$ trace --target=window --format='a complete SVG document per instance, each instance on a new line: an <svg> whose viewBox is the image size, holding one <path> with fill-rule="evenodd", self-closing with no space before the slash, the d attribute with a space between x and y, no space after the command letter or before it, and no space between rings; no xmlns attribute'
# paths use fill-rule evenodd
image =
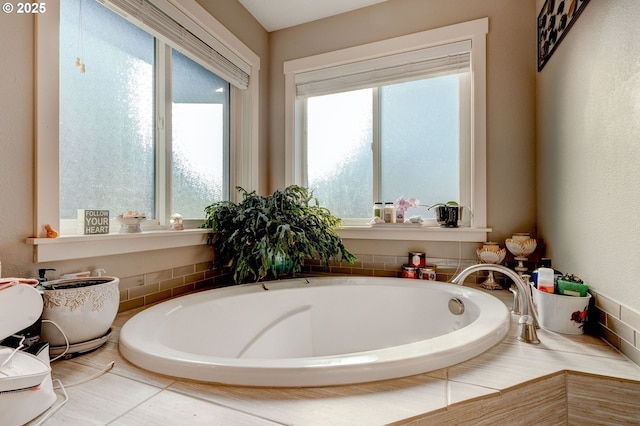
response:
<svg viewBox="0 0 640 426"><path fill-rule="evenodd" d="M200 225L206 204L233 196L228 189L238 184L250 190L258 188L258 126L259 58L193 0L158 2L154 0L61 0L36 19L36 191L34 233L39 236L46 223L63 232L54 242L31 237L28 242L37 246L36 261L59 260L203 244L198 232L136 235L141 241L135 244L107 236L84 239L75 238L77 208L108 209L111 217L129 209L147 213L151 229L166 230L171 212L181 212L188 228ZM110 230L117 233L118 225L114 221Z"/></svg>
<svg viewBox="0 0 640 426"><path fill-rule="evenodd" d="M155 178L154 85L154 37L95 2L76 0L61 0L60 5L60 126L59 130L60 150L60 219L76 219L78 209L107 209L111 212L124 212L135 209L155 217L154 182ZM85 73L80 69L83 64L79 61L84 61Z"/></svg>
<svg viewBox="0 0 640 426"><path fill-rule="evenodd" d="M438 77L306 98L306 163L306 184L314 190L314 195L335 214L343 218L370 218L372 201L394 201L401 196L418 198L422 206L432 205L443 200L460 200L460 163L459 146L469 141L460 141L460 135L468 135L467 131L461 132L460 128L468 129L469 116L460 117L460 87L468 90L467 79L454 74ZM408 209L407 214L426 216L430 213L425 206Z"/></svg>
<svg viewBox="0 0 640 426"><path fill-rule="evenodd" d="M485 38L488 27L486 18L479 20L292 61L285 63L287 138L287 182L309 186L320 201L348 225L364 225L370 220L372 203L394 201L401 196L418 198L422 207L408 210L407 215L433 216L425 206L454 199L473 211L472 228L480 230L486 226L485 125ZM481 232L471 238L482 240ZM436 225L433 219L426 225Z"/></svg>
<svg viewBox="0 0 640 426"><path fill-rule="evenodd" d="M172 99L171 108L172 126L171 197L173 210L180 212L184 218L202 218L204 207L213 202L229 198L229 83L204 68L177 51L172 50Z"/></svg>
<svg viewBox="0 0 640 426"><path fill-rule="evenodd" d="M202 218L205 205L228 197L229 83L166 44L95 1L61 0L60 37L60 219L76 219L78 209L105 209L116 214L133 210L146 213L148 219L159 218L159 211L180 213L186 218ZM168 152L170 168L156 162L159 152ZM157 188L164 188L170 196L164 197ZM171 68L170 74L162 71Z"/></svg>

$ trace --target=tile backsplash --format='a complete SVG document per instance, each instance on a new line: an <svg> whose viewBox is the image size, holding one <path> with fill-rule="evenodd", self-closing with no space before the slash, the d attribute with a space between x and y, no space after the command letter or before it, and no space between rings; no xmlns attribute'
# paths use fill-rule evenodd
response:
<svg viewBox="0 0 640 426"><path fill-rule="evenodd" d="M636 312L622 304L592 290L590 290L595 299L595 311L594 315L597 321L599 327L598 334L599 335L638 365L640 365L640 313Z"/></svg>
<svg viewBox="0 0 640 426"><path fill-rule="evenodd" d="M401 277L402 271L402 266L408 264L408 254L400 256L390 255L381 255L357 254L358 260L352 265L346 263L336 262L330 262L329 266L321 264L317 259L305 259L304 271L310 273L321 273L383 277ZM460 259L434 258L427 257L425 263L436 268L437 277L439 281L448 281L465 268L477 263L477 260Z"/></svg>
<svg viewBox="0 0 640 426"><path fill-rule="evenodd" d="M206 288L213 288L230 284L230 276L220 270L210 270L211 262L204 262L132 276L120 278L120 303L119 308L120 312L148 305L167 299Z"/></svg>

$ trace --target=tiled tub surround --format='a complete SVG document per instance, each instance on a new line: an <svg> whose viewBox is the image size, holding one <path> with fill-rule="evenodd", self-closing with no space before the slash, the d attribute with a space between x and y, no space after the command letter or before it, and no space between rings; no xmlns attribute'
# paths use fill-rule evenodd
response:
<svg viewBox="0 0 640 426"><path fill-rule="evenodd" d="M624 305L594 291L591 292L595 300L594 314L598 319L599 329L597 333L637 364L640 365L640 313L633 311Z"/></svg>
<svg viewBox="0 0 640 426"><path fill-rule="evenodd" d="M149 305L167 299L198 290L226 285L231 282L231 276L218 270L211 270L209 261L135 276L120 278L120 312ZM640 366L640 314L615 301L592 290L596 306L592 310L592 316L598 318L599 329L594 333L601 336ZM332 263L327 267L314 260L306 259L304 271L313 274L338 274L391 277L400 277L402 265L407 263L408 255L381 255L359 254L356 264ZM438 280L447 282L466 267L477 263L477 259L462 259L432 258L426 257L426 264L436 265ZM485 279L485 275L474 275L476 283ZM467 282L473 281L470 277Z"/></svg>
<svg viewBox="0 0 640 426"><path fill-rule="evenodd" d="M160 301L202 289L226 285L232 282L230 275L220 270L212 270L210 261L194 264L127 277L120 277L120 312L151 305ZM343 275L348 274L387 277L399 277L401 272L401 266L407 263L407 256L398 256L364 255L360 254L355 265L348 265L340 263L331 263L328 268L314 260L309 259L305 261L304 273L326 273ZM438 279L442 281L447 281L454 276L456 272L478 262L474 260L467 260L427 258L427 263L437 265Z"/></svg>
<svg viewBox="0 0 640 426"><path fill-rule="evenodd" d="M539 330L540 346L517 342L517 316L513 316L509 334L502 342L478 357L451 367L411 377L357 385L296 389L254 388L226 386L176 379L151 373L133 366L119 355L117 344L120 327L141 308L118 314L109 342L95 351L69 360L53 362L53 376L68 386L98 373L112 360L116 363L110 371L82 384L67 387L69 402L47 421L46 425L210 424L239 425L293 424L297 425L462 424L474 425L493 424L636 424L640 422L640 368L601 339L587 335L570 336ZM511 293L503 290L492 293L510 305Z"/></svg>
<svg viewBox="0 0 640 426"><path fill-rule="evenodd" d="M143 274L127 277L120 277L120 300L119 313L133 309L151 305L157 302L205 288L214 287L228 284L231 277L219 270L212 270L210 261Z"/></svg>
<svg viewBox="0 0 640 426"><path fill-rule="evenodd" d="M318 260L310 259L305 259L304 270L311 273L322 273L356 275L386 277L401 277L402 266L408 264L408 254L402 256L390 255L357 254L358 259L353 265L337 262L332 262L327 266L321 264ZM468 266L478 263L477 259L461 259L433 258L427 257L425 261L427 265L435 265L439 281L447 281Z"/></svg>

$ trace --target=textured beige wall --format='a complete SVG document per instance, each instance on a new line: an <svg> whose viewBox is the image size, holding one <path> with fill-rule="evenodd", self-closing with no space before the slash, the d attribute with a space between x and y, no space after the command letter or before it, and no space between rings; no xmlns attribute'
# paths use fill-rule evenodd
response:
<svg viewBox="0 0 640 426"><path fill-rule="evenodd" d="M390 0L378 5L271 33L270 143L271 147L270 168L271 189L284 186L284 85L283 62L289 60L431 29L484 17L489 17L489 33L487 39L488 61L487 102L488 224L494 231L488 238L501 242L515 232L535 232L535 57L536 35L534 1L491 0ZM355 250L364 254L368 243L361 244L354 241L349 244ZM403 251L410 246L395 244L396 250ZM457 252L457 243L447 251ZM464 250L468 254L474 251Z"/></svg>
<svg viewBox="0 0 640 426"><path fill-rule="evenodd" d="M639 244L640 238L640 63L640 33L637 28L640 17L640 3L636 0L592 0L537 77L538 135L538 215L540 233L558 269L576 273L589 282L596 291L640 312L640 287L636 283L640 274ZM537 11L543 2L538 0Z"/></svg>
<svg viewBox="0 0 640 426"><path fill-rule="evenodd" d="M32 231L33 215L33 165L33 97L34 93L33 80L33 17L28 15L7 14L3 13L0 16L0 51L2 67L0 74L0 256L3 276L27 276L30 269L32 249L23 242Z"/></svg>

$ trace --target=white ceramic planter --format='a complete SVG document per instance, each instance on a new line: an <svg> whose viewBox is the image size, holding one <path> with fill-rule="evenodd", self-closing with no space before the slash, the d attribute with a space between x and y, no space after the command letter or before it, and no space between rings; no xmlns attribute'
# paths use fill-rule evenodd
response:
<svg viewBox="0 0 640 426"><path fill-rule="evenodd" d="M94 340L104 336L109 330L118 311L119 299L119 279L115 277L90 277L84 278L64 279L45 283L45 289L43 295L44 306L43 311L43 320L49 320L55 322L63 331L71 345ZM66 346L64 335L53 325L45 321L42 325L42 340L48 342L52 346Z"/></svg>

